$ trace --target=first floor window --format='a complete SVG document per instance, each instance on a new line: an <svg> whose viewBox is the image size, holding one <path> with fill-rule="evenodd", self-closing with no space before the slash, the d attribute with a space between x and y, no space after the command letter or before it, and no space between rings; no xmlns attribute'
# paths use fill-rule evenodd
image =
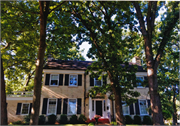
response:
<svg viewBox="0 0 180 126"><path fill-rule="evenodd" d="M51 77L51 81L50 85L58 85L59 75L53 75L52 73Z"/></svg>
<svg viewBox="0 0 180 126"><path fill-rule="evenodd" d="M102 80L97 79L100 77L96 77L95 79L94 77L94 85L97 86L101 86L102 84Z"/></svg>
<svg viewBox="0 0 180 126"><path fill-rule="evenodd" d="M147 111L147 105L146 100L139 100L140 113L141 115L144 114L148 114Z"/></svg>
<svg viewBox="0 0 180 126"><path fill-rule="evenodd" d="M78 83L77 79L78 81L78 76L76 75L70 75L69 87L70 86L77 86L77 81Z"/></svg>
<svg viewBox="0 0 180 126"><path fill-rule="evenodd" d="M122 102L122 105L123 115L128 115L129 113L129 106L126 106L128 105L124 102Z"/></svg>
<svg viewBox="0 0 180 126"><path fill-rule="evenodd" d="M68 113L69 115L73 115L76 114L76 101L77 103L76 99L69 99L68 108Z"/></svg>
<svg viewBox="0 0 180 126"><path fill-rule="evenodd" d="M29 112L30 104L28 103L23 103L22 106L21 114L28 114Z"/></svg>
<svg viewBox="0 0 180 126"><path fill-rule="evenodd" d="M48 108L48 115L52 114L56 114L56 99L49 99Z"/></svg>

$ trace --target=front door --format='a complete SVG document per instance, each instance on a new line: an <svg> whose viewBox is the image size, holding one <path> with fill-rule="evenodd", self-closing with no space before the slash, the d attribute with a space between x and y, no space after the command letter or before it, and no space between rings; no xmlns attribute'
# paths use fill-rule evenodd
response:
<svg viewBox="0 0 180 126"><path fill-rule="evenodd" d="M96 115L98 115L102 116L102 101L96 101Z"/></svg>

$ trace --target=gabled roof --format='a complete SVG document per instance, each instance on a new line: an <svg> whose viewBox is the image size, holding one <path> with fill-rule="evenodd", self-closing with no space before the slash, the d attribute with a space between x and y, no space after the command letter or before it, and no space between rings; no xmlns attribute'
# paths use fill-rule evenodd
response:
<svg viewBox="0 0 180 126"><path fill-rule="evenodd" d="M48 61L43 69L51 69L66 70L86 70L88 66L89 66L94 62L92 61L79 61L73 60L75 61L71 60L56 60L52 59L51 61ZM143 68L142 66L138 66L138 72L146 72ZM134 64L130 62L129 64L129 68L130 67ZM123 63L122 66L125 66Z"/></svg>

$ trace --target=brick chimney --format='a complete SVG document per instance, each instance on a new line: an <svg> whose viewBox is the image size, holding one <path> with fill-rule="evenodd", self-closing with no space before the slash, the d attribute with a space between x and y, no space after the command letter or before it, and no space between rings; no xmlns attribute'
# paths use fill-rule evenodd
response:
<svg viewBox="0 0 180 126"><path fill-rule="evenodd" d="M140 66L141 66L141 59L137 56L136 56L132 58L132 63L137 65Z"/></svg>

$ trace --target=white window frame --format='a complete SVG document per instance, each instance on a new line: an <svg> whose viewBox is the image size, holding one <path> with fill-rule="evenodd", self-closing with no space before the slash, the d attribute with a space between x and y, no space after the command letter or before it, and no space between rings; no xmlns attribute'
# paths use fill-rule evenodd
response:
<svg viewBox="0 0 180 126"><path fill-rule="evenodd" d="M123 112L123 115L130 115L130 113L129 106L127 106L126 102L122 101L122 102L126 103L121 106L123 107L122 108L124 107L122 106L126 106L128 109L128 114L124 114ZM122 109L122 110L123 110L123 109Z"/></svg>
<svg viewBox="0 0 180 126"><path fill-rule="evenodd" d="M21 115L29 115L30 103L22 103L21 108ZM28 113L26 114L22 114L23 106L23 104L29 104L28 109Z"/></svg>
<svg viewBox="0 0 180 126"><path fill-rule="evenodd" d="M49 86L59 86L59 74L50 74L50 79ZM58 80L57 85L52 85L51 82L51 76L54 75L58 75L58 79L56 80Z"/></svg>
<svg viewBox="0 0 180 126"><path fill-rule="evenodd" d="M78 85L78 75L76 74L70 74L69 77L69 82L68 86L73 87L77 87ZM70 76L72 75L77 77L77 84L75 85L70 85Z"/></svg>
<svg viewBox="0 0 180 126"><path fill-rule="evenodd" d="M149 115L149 114L148 110L147 112L148 104L146 99L140 99L138 100L139 106L140 115ZM141 114L140 101L146 101L146 108L147 114Z"/></svg>
<svg viewBox="0 0 180 126"><path fill-rule="evenodd" d="M101 86L99 86L97 87L101 87L103 83L103 78L102 76L101 80L97 80L100 81L101 81ZM96 78L94 78L94 86L96 86L98 85L95 85ZM99 77L98 76L98 78L99 78Z"/></svg>
<svg viewBox="0 0 180 126"><path fill-rule="evenodd" d="M47 108L47 113L46 111L47 115L51 115L52 114L56 115L57 111L57 99L55 98L50 98L48 99ZM51 99L55 99L56 101L55 113L48 113L49 107L49 100Z"/></svg>
<svg viewBox="0 0 180 126"><path fill-rule="evenodd" d="M69 114L69 100L76 100L76 113L74 114L77 114L77 99L73 98L69 98L71 99L68 99L68 108L67 115L75 115L73 114Z"/></svg>
<svg viewBox="0 0 180 126"><path fill-rule="evenodd" d="M142 77L144 82L144 76L136 76L136 79L138 77ZM142 86L141 86L137 86L137 88L146 88Z"/></svg>

